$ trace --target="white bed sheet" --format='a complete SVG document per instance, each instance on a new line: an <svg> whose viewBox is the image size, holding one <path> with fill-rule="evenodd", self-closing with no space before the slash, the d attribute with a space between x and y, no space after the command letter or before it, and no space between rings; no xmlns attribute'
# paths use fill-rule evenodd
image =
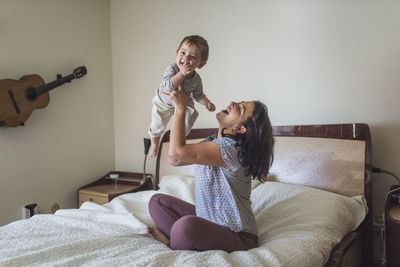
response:
<svg viewBox="0 0 400 267"><path fill-rule="evenodd" d="M147 204L151 196L158 192L151 190L123 195L102 206L86 201L79 209L59 210L53 215L36 215L27 220L16 221L0 228L0 266L166 266L322 266L329 257L331 250L347 232L356 229L366 216L366 206L362 197L351 198L308 187L272 182L262 184L254 183L252 194L253 207L260 233L260 246L254 249L229 253L221 251L174 251L152 237L148 231L148 226L154 225L148 213ZM162 179L159 192L170 194L192 203L194 202L194 179L189 176L169 176Z"/></svg>

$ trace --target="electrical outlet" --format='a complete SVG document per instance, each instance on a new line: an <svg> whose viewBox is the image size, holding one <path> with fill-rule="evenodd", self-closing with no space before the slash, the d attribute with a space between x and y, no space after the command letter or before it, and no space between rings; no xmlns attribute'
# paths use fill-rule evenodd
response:
<svg viewBox="0 0 400 267"><path fill-rule="evenodd" d="M34 204L29 204L23 207L22 208L22 219L27 219L31 217L36 214L38 214L38 208L36 203L32 203ZM34 214L31 214L32 213Z"/></svg>
<svg viewBox="0 0 400 267"><path fill-rule="evenodd" d="M373 231L376 232L382 232L384 230L385 226L384 217L384 213L382 213L382 214L374 216L373 227Z"/></svg>
<svg viewBox="0 0 400 267"><path fill-rule="evenodd" d="M28 219L30 216L30 211L24 207L22 207L22 212L21 216L22 214L22 219Z"/></svg>
<svg viewBox="0 0 400 267"><path fill-rule="evenodd" d="M374 218L374 224L384 224L384 215L383 213L379 215L375 215Z"/></svg>
<svg viewBox="0 0 400 267"><path fill-rule="evenodd" d="M375 232L382 233L380 232L384 231L385 226L384 224L380 224L374 223L373 226L373 231Z"/></svg>

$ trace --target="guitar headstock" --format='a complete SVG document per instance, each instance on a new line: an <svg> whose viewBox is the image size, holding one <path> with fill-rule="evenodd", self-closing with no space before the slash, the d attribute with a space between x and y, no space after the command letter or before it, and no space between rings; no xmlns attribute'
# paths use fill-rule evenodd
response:
<svg viewBox="0 0 400 267"><path fill-rule="evenodd" d="M87 74L87 70L85 66L83 66L76 68L73 72L73 73L76 79L78 79L82 77Z"/></svg>

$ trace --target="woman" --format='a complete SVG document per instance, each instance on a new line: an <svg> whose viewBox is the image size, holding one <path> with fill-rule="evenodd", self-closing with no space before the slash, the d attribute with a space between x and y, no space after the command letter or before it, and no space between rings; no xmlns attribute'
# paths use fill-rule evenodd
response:
<svg viewBox="0 0 400 267"><path fill-rule="evenodd" d="M195 250L199 251L210 250L222 250L229 252L240 250L247 250L257 246L258 236L256 222L251 206L250 198L252 177L264 182L273 159L272 150L273 144L272 129L265 105L257 101L236 103L232 101L227 109L219 112L216 116L218 123L218 131L217 138L210 138L205 142L194 144L185 144L185 118L187 95L180 89L163 94L175 105L175 113L171 129L169 153L170 163L174 165L197 164L195 170L196 206L171 196L160 194L153 195L149 203L149 212L158 228L170 239L169 246L173 249Z"/></svg>

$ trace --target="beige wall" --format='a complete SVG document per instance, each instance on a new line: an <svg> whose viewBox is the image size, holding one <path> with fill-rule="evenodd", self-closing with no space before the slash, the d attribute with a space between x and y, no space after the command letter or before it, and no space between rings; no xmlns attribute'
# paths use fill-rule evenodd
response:
<svg viewBox="0 0 400 267"><path fill-rule="evenodd" d="M150 121L151 99L161 80L161 76L166 67L175 60L175 50L182 37L189 34L200 34L208 39L210 47L209 63L198 72L202 75L206 95L216 103L217 109L222 109L232 100L259 99L268 105L272 123L278 125L320 124L360 122L367 123L371 126L374 165L400 174L400 106L400 68L399 59L400 36L398 32L400 25L400 3L396 1L287 1L246 1L240 0L200 1L145 1L111 0L111 14L116 150L116 169L141 171L143 159L143 137L147 137L147 131ZM374 177L374 207L377 213L382 211L384 198L389 186L396 181L389 176L377 173ZM198 105L200 115L195 127L216 127L215 113L210 113ZM155 160L149 160L149 171L154 171Z"/></svg>
<svg viewBox="0 0 400 267"><path fill-rule="evenodd" d="M38 0L34 1L24 0L0 0L0 79L17 79L26 74L39 74L47 82L54 80L58 72L64 75L70 74L78 66L85 65L88 70L87 76L57 88L50 92L50 101L48 106L43 109L35 109L23 127L10 128L0 127L0 226L21 218L21 206L32 203L38 203L39 212L48 214L52 204L57 203L63 208L75 208L77 203L77 188L96 179L115 166L112 97L110 24L109 1L105 0Z"/></svg>

